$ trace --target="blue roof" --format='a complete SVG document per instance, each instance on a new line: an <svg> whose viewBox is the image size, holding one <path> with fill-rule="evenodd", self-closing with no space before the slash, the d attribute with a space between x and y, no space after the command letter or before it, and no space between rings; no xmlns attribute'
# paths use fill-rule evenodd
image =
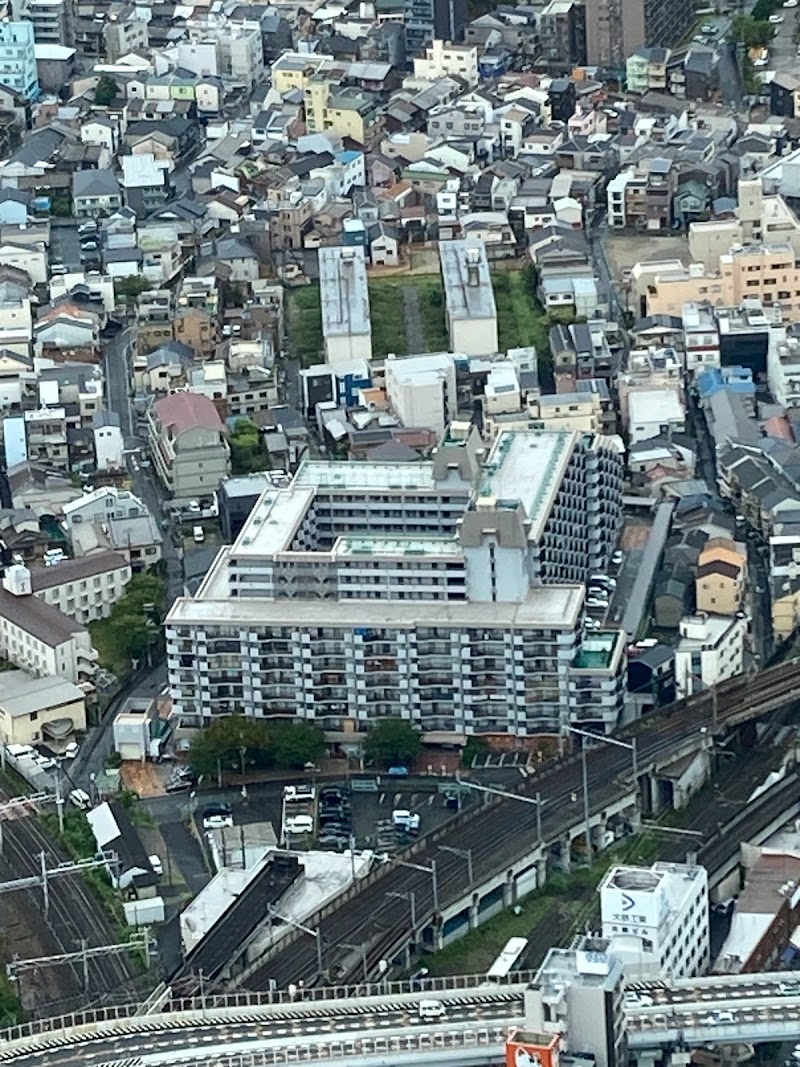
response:
<svg viewBox="0 0 800 1067"><path fill-rule="evenodd" d="M709 398L721 390L725 390L731 393L743 396L755 397L756 388L752 378L752 371L749 367L735 366L720 368L709 368L697 374L696 383L699 396L705 399Z"/></svg>
<svg viewBox="0 0 800 1067"><path fill-rule="evenodd" d="M343 163L348 163L352 162L364 154L355 150L346 150L336 154L336 160Z"/></svg>

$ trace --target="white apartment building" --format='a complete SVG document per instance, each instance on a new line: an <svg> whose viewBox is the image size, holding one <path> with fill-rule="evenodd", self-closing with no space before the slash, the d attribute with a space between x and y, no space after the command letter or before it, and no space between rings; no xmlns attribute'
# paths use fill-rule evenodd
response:
<svg viewBox="0 0 800 1067"><path fill-rule="evenodd" d="M76 684L90 682L95 673L98 656L92 645L89 632L83 625L71 619L33 595L29 570L21 565L14 565L6 569L0 590L0 653L16 665L36 676L55 675L63 677Z"/></svg>
<svg viewBox="0 0 800 1067"><path fill-rule="evenodd" d="M484 242L469 240L445 241L439 243L440 260L445 293L446 313L451 351L473 356L493 355L498 351L497 312Z"/></svg>
<svg viewBox="0 0 800 1067"><path fill-rule="evenodd" d="M95 619L107 617L115 603L123 596L132 573L130 565L123 555L112 552L100 552L79 559L65 560L54 566L37 568L30 572L31 589L34 596L71 618L85 625Z"/></svg>
<svg viewBox="0 0 800 1067"><path fill-rule="evenodd" d="M320 293L325 362L333 366L359 359L369 361L372 357L371 320L365 257L362 247L337 247L319 248Z"/></svg>
<svg viewBox="0 0 800 1067"><path fill-rule="evenodd" d="M626 977L680 978L697 976L706 972L710 963L710 950L707 871L701 866L657 862L650 867L617 866L610 870L600 884L602 937L609 940L608 952L622 962Z"/></svg>
<svg viewBox="0 0 800 1067"><path fill-rule="evenodd" d="M450 76L458 77L466 81L469 86L476 86L479 80L478 65L478 48L472 45L458 44L435 39L425 48L424 56L413 59L414 78L431 81Z"/></svg>
<svg viewBox="0 0 800 1067"><path fill-rule="evenodd" d="M675 668L676 696L680 699L742 673L744 666L744 651L748 622L744 613L739 613L736 617L699 613L681 619L679 625L680 641L676 647L674 660Z"/></svg>
<svg viewBox="0 0 800 1067"><path fill-rule="evenodd" d="M92 428L94 440L95 456L95 466L98 471L118 471L124 469L124 440L122 432L120 416L115 412L102 409L95 413L92 419Z"/></svg>
<svg viewBox="0 0 800 1067"><path fill-rule="evenodd" d="M114 486L104 486L89 492L85 492L72 501L63 506L64 524L68 534L72 527L82 524L96 522L107 522L111 519L134 517L150 514L147 507L137 496L127 490L119 489Z"/></svg>
<svg viewBox="0 0 800 1067"><path fill-rule="evenodd" d="M606 439L576 434L501 434L485 458L479 434L444 439L431 463L304 462L287 489L267 488L252 511L233 546L221 550L194 598L178 598L167 619L169 678L176 710L213 716L243 705L259 717L290 709L332 731L362 730L381 716L402 715L427 733L457 742L472 733L536 734L573 720L607 732L616 722L623 695L623 635L611 632L588 644L583 634L584 580L607 563L619 529L622 485L620 457Z"/></svg>
<svg viewBox="0 0 800 1067"><path fill-rule="evenodd" d="M388 401L404 427L429 428L441 436L457 414L456 378L454 357L447 352L403 358L388 358L385 365L385 386Z"/></svg>
<svg viewBox="0 0 800 1067"><path fill-rule="evenodd" d="M776 403L787 409L795 409L800 407L800 341L795 337L787 337L785 329L772 328L769 334L767 357L767 376L769 388Z"/></svg>
<svg viewBox="0 0 800 1067"><path fill-rule="evenodd" d="M683 305L682 318L684 337L684 361L686 372L693 375L703 370L721 366L719 330L714 312L710 305L689 302Z"/></svg>

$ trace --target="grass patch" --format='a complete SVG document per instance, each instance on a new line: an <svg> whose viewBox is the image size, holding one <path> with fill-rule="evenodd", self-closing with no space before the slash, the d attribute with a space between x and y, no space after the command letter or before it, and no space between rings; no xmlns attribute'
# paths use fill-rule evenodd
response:
<svg viewBox="0 0 800 1067"><path fill-rule="evenodd" d="M127 648L120 639L119 632L105 619L91 620L88 625L93 645L98 654L100 665L118 678L124 678L131 670L131 661Z"/></svg>
<svg viewBox="0 0 800 1067"><path fill-rule="evenodd" d="M85 815L77 811L65 811L63 834L59 829L58 815L49 812L38 817L50 837L60 843L73 860L92 858L97 850L95 839ZM130 930L126 922L122 905L105 869L97 867L86 871L82 875L91 891L99 901L110 918L120 941L126 941Z"/></svg>
<svg viewBox="0 0 800 1067"><path fill-rule="evenodd" d="M372 330L372 349L374 358L384 358L390 353L404 355L408 353L408 344L406 335L403 287L395 282L370 280L369 285L370 314Z"/></svg>
<svg viewBox="0 0 800 1067"><path fill-rule="evenodd" d="M549 340L550 321L547 314L536 296L536 274L533 267L518 271L505 271L494 274L492 278L498 321L498 342L500 350L505 352L512 348L535 346L538 357L540 383L546 388L554 388Z"/></svg>
<svg viewBox="0 0 800 1067"><path fill-rule="evenodd" d="M616 863L649 864L658 857L659 845L654 836L645 833L632 839L628 839L602 853L592 867L577 868L568 874L557 871L550 873L544 886L526 895L511 909L506 910L440 951L424 956L422 961L432 975L469 974L485 974L511 936L531 937L540 926L548 935L548 943L567 944L599 911L598 884L610 867ZM537 965L541 960L529 961L530 965Z"/></svg>
<svg viewBox="0 0 800 1067"><path fill-rule="evenodd" d="M289 355L305 366L309 366L324 362L320 290L319 283L287 290L286 323Z"/></svg>

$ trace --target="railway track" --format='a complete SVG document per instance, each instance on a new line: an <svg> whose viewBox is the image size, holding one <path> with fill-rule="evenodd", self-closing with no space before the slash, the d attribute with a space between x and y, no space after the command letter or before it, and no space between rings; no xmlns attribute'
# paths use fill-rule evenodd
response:
<svg viewBox="0 0 800 1067"><path fill-rule="evenodd" d="M391 893L414 893L416 913L420 929L433 912L432 877L427 873L388 863L386 873L364 887L358 895L330 911L319 923L326 967L335 966L334 981L358 982L365 967L369 974L406 939L410 921L410 907ZM636 736L640 774L649 766L664 765L674 756L676 746L697 731L699 746L701 732L721 734L800 700L800 662L783 664L747 679L735 678L717 687L715 723L712 698L707 692L654 713L619 734L622 738ZM509 800L495 800L480 811L467 813L426 838L421 849L407 859L424 867L436 860L440 906L445 906L463 895L467 882L466 861L462 857L438 850L437 841L472 853L472 866L477 877L498 872L530 851L537 839L537 807ZM544 839L554 843L576 820L576 804L581 807L582 773L578 756L554 762L518 784L517 792L531 798L539 792L544 802L541 821ZM295 933L287 937L285 945L242 981L244 988L259 990L303 980L308 985L318 980L316 939ZM617 747L599 745L587 757L591 810L600 811L619 794L621 780L632 777L631 755Z"/></svg>
<svg viewBox="0 0 800 1067"><path fill-rule="evenodd" d="M26 910L30 909L37 922L46 923L61 952L68 953L79 951L84 940L89 948L116 943L119 939L103 910L103 904L93 895L81 874L69 874L53 879L49 887L49 917L45 920L42 899L35 899L40 890L21 890L27 897ZM68 858L60 853L33 817L29 816L3 822L3 859L18 878L41 875L40 854L44 852L50 867ZM111 954L87 960L89 983L81 999L97 1003L115 1000L129 992L135 974L131 961L123 954ZM80 993L83 980L83 967L81 962L62 964L70 970L70 982ZM11 798L0 788L0 801Z"/></svg>

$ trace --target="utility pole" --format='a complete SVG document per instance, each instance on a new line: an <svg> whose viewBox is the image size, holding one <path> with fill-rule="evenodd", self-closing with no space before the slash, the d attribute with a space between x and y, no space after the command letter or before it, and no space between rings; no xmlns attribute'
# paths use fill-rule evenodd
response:
<svg viewBox="0 0 800 1067"><path fill-rule="evenodd" d="M148 958L152 949L156 947L156 943L148 930L133 932L128 942L89 948L86 939L81 939L80 950L72 952L43 957L24 959L15 958L6 965L6 973L9 980L16 981L26 971L38 969L42 967L55 966L68 962L78 961L82 964L84 983L88 989L88 961L94 958L125 953L137 949L143 949Z"/></svg>
<svg viewBox="0 0 800 1067"><path fill-rule="evenodd" d="M469 888L471 888L474 883L473 871L472 852L472 848L463 849L450 846L440 845L438 847L440 851L444 851L461 857L466 859L468 876Z"/></svg>
<svg viewBox="0 0 800 1067"><path fill-rule="evenodd" d="M536 793L535 798L492 787L483 786L473 782L462 780L457 774L456 779L458 786L478 791L484 794L493 795L518 801L524 803L536 805L537 811L537 841L542 842L542 831L541 810L546 801L542 801L540 792Z"/></svg>
<svg viewBox="0 0 800 1067"><path fill-rule="evenodd" d="M581 749L583 788L583 797L586 845L586 854L587 864L590 868L592 864L591 819L589 800L588 775L586 752L586 746L582 744Z"/></svg>

